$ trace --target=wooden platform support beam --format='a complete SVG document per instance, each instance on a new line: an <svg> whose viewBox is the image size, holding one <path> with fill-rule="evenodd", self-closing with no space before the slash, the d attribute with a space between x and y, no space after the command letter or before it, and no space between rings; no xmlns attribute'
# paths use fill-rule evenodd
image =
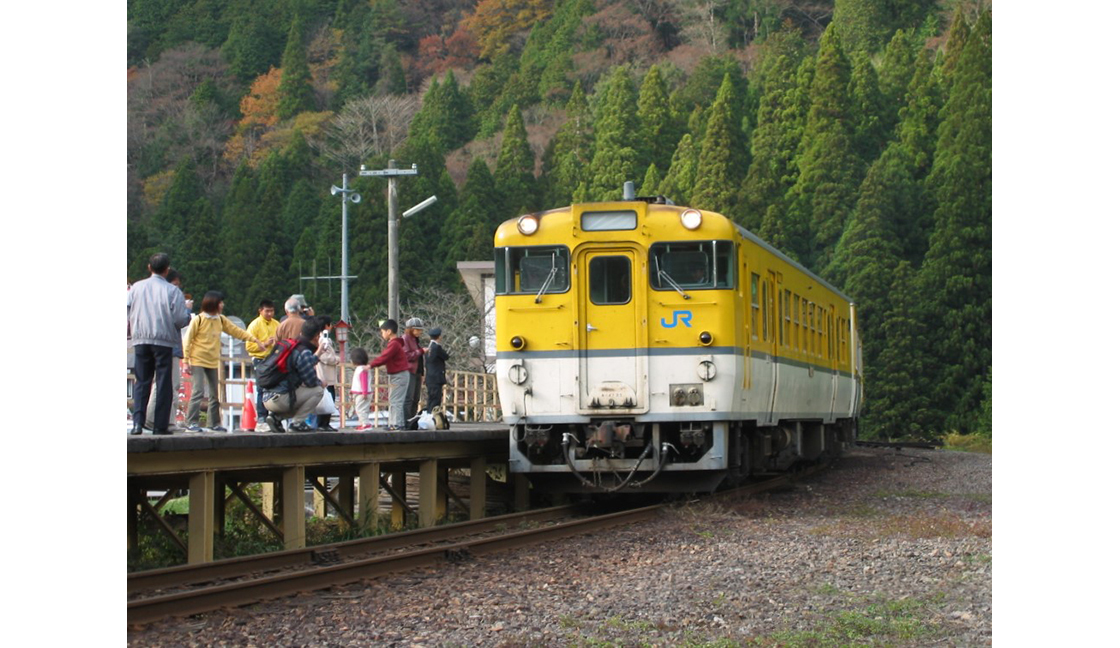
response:
<svg viewBox="0 0 1120 648"><path fill-rule="evenodd" d="M359 465L358 489L359 505L359 519L362 529L368 532L374 530L378 526L379 505L380 462L371 462Z"/></svg>
<svg viewBox="0 0 1120 648"><path fill-rule="evenodd" d="M315 518L325 519L327 514L326 503L324 496L324 486L326 482L326 477L313 477L310 481L314 487L318 485L318 488L313 488L312 497L312 504Z"/></svg>
<svg viewBox="0 0 1120 648"><path fill-rule="evenodd" d="M181 549L184 555L188 555L188 550L186 544L168 524L154 507L149 503L146 497L140 500L140 504L142 513L146 513L156 522L162 533Z"/></svg>
<svg viewBox="0 0 1120 648"><path fill-rule="evenodd" d="M355 481L353 476L344 476L340 478L336 488L338 501L340 505L352 519L355 519L354 509L355 503Z"/></svg>
<svg viewBox="0 0 1120 648"><path fill-rule="evenodd" d="M390 474L390 488L392 497L391 522L392 527L397 529L403 528L406 522L407 499L406 474L403 470L399 471L395 471Z"/></svg>
<svg viewBox="0 0 1120 648"><path fill-rule="evenodd" d="M447 517L447 500L445 495L447 488L447 467L440 467L438 459L428 459L420 463L419 495L420 527L432 527ZM443 486L443 494L440 488L441 482Z"/></svg>
<svg viewBox="0 0 1120 648"><path fill-rule="evenodd" d="M282 484L282 525L285 544L285 549L297 549L306 547L306 523L304 509L305 466L300 465L284 468Z"/></svg>
<svg viewBox="0 0 1120 648"><path fill-rule="evenodd" d="M486 493L487 474L486 469L486 458L483 456L472 458L470 469L470 520L477 520L485 517Z"/></svg>
<svg viewBox="0 0 1120 648"><path fill-rule="evenodd" d="M189 481L188 564L198 564L213 561L215 522L215 473L211 470L190 475Z"/></svg>

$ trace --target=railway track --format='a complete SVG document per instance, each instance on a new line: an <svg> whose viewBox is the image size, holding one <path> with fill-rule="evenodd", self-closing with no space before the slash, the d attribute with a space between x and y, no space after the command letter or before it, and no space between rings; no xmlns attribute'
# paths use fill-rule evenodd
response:
<svg viewBox="0 0 1120 648"><path fill-rule="evenodd" d="M130 624L148 623L170 616L187 616L355 582L405 570L451 562L638 522L656 517L669 504L664 503L558 522L587 512L579 505L562 506L339 543L213 562L137 573L129 576L127 619ZM812 468L795 475L787 475L712 495L716 498L756 494L784 486L819 469ZM521 528L528 524L540 524L534 528Z"/></svg>

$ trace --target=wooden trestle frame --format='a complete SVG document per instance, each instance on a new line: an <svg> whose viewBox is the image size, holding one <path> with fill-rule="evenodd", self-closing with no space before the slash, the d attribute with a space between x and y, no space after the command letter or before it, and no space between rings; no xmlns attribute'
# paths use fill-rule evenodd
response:
<svg viewBox="0 0 1120 648"><path fill-rule="evenodd" d="M226 504L239 499L258 521L290 549L306 547L304 487L308 481L322 503L316 505L323 514L328 504L351 528L369 530L378 525L380 488L391 497L390 526L401 529L410 517L422 527L433 526L447 517L449 501L473 519L485 517L487 465L506 462L509 442L495 428L490 438L470 441L464 440L371 443L367 444L139 452L128 453L129 548L138 546L140 521L146 517L156 521L157 528L185 552L188 565L214 561L214 535L223 532ZM189 490L188 541L184 542L159 512L175 491ZM469 468L470 496L465 502L448 488L448 471L453 468ZM418 473L418 509L410 508L406 496L406 474ZM244 485L261 482L263 507L258 507L246 493ZM164 489L168 491L157 503L150 503L146 492ZM338 478L338 484L328 491L326 477ZM279 523L274 514L276 499L280 502ZM518 494L514 501L526 501L524 494Z"/></svg>

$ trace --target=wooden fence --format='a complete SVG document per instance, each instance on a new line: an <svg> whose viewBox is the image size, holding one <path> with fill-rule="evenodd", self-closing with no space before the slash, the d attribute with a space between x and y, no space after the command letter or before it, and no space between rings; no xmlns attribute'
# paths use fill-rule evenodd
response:
<svg viewBox="0 0 1120 648"><path fill-rule="evenodd" d="M448 370L443 402L445 408L456 422L499 422L503 418L497 394L495 374ZM252 377L252 363L250 359L222 357L219 378L220 391L224 394L233 394L232 398L222 403L223 417L230 407L239 416L244 405L245 385ZM389 381L383 366L372 370L373 396L370 411L371 422L376 425L382 419L377 415L388 410ZM349 392L354 366L348 362L339 366L340 380L336 387L336 404L341 412L346 413L352 409L352 400ZM191 378L183 375L174 414L175 419L181 423L185 418L191 390ZM135 378L131 370L128 374L128 410L132 408L131 396ZM427 388L422 384L420 391L420 408L425 404ZM200 411L205 414L205 400Z"/></svg>

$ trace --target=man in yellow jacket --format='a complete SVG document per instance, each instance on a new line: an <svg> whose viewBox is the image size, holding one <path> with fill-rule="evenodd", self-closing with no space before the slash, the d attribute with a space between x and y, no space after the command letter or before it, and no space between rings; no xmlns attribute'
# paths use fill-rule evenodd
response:
<svg viewBox="0 0 1120 648"><path fill-rule="evenodd" d="M248 325L247 332L258 339L265 342L264 346L259 346L252 342L246 342L246 350L252 358L254 372L254 376L259 376L259 367L269 355L277 339L277 330L280 323L275 317L275 305L271 300L265 299L260 302L258 310L259 316ZM263 403L262 391L255 387L257 420L257 431L268 431L263 419L266 414Z"/></svg>

